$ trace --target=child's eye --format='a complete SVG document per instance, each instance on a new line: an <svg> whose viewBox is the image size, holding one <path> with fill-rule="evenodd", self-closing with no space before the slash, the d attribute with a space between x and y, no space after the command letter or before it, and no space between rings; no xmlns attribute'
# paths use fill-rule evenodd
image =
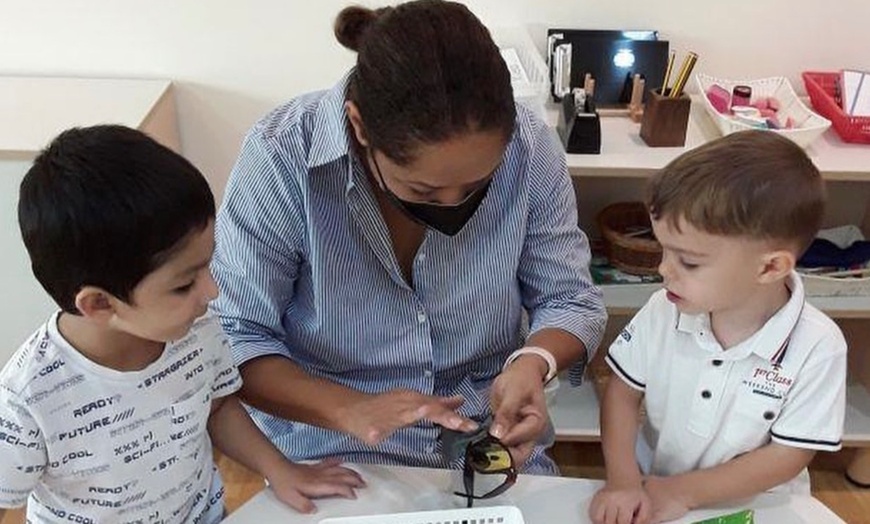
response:
<svg viewBox="0 0 870 524"><path fill-rule="evenodd" d="M699 265L695 263L691 263L683 260L680 260L680 264L687 270L691 270L695 269L699 267Z"/></svg>
<svg viewBox="0 0 870 524"><path fill-rule="evenodd" d="M191 290L195 282L191 282L187 284L173 289L173 293L180 294L185 294Z"/></svg>

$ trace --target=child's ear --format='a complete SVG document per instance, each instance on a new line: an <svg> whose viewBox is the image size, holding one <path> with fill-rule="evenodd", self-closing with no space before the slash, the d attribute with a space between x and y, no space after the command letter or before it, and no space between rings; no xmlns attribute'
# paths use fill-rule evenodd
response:
<svg viewBox="0 0 870 524"><path fill-rule="evenodd" d="M759 282L763 284L772 283L786 278L794 268L796 264L796 260L795 255L789 250L783 249L765 253L762 257L762 268L759 277Z"/></svg>
<svg viewBox="0 0 870 524"><path fill-rule="evenodd" d="M114 302L114 297L103 289L93 286L84 286L76 295L75 300L75 304L80 313L86 318L102 322L108 322L115 313Z"/></svg>
<svg viewBox="0 0 870 524"><path fill-rule="evenodd" d="M345 108L347 116L353 129L354 135L358 142L364 147L368 147L370 145L366 135L365 128L359 110L355 103L351 101L345 101Z"/></svg>

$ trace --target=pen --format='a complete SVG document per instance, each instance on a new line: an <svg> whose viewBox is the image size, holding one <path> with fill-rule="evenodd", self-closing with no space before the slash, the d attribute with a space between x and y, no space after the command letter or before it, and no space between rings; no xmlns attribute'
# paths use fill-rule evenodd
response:
<svg viewBox="0 0 870 524"><path fill-rule="evenodd" d="M684 60L677 78L675 82L674 87L671 91L670 96L672 98L677 98L681 95L686 83L699 56L695 53L690 51Z"/></svg>
<svg viewBox="0 0 870 524"><path fill-rule="evenodd" d="M668 96L668 85L672 71L675 59L675 51L671 51L669 57L666 70L665 76L662 84L661 93L662 96Z"/></svg>

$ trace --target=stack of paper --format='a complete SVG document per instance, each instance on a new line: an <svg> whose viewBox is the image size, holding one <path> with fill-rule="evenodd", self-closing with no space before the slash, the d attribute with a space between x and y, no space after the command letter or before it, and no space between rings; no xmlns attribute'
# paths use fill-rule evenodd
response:
<svg viewBox="0 0 870 524"><path fill-rule="evenodd" d="M841 73L841 79L840 83L842 91L842 104L844 112L852 116L870 116L870 72L851 70L844 69Z"/></svg>

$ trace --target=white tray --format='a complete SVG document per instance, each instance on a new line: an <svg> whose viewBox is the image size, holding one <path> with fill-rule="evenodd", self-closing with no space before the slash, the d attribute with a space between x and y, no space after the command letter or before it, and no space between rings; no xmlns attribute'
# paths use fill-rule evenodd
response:
<svg viewBox="0 0 870 524"><path fill-rule="evenodd" d="M802 147L806 147L830 127L831 121L810 110L798 97L788 80L784 76L750 80L731 80L721 79L698 73L695 77L704 106L719 130L723 135L754 128L749 125L719 113L708 99L706 93L711 85L718 84L730 93L735 85L749 85L752 89L752 100L762 97L772 96L777 98L781 107L778 113L781 121L785 123L786 118L791 117L795 122L797 127L789 129L780 129L771 131L790 139Z"/></svg>
<svg viewBox="0 0 870 524"><path fill-rule="evenodd" d="M520 510L514 506L494 506L465 509L456 509L416 512L387 514L363 516L327 518L319 521L319 524L525 524Z"/></svg>

